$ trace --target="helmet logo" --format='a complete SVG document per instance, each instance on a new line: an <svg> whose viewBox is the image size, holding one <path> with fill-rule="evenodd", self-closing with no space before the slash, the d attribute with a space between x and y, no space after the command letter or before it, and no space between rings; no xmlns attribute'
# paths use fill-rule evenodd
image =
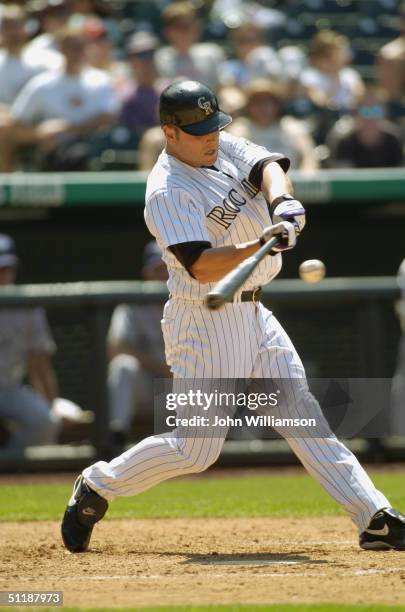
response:
<svg viewBox="0 0 405 612"><path fill-rule="evenodd" d="M210 115L214 112L212 106L211 102L207 100L203 96L199 98L198 99L198 105L201 109L205 111L206 115Z"/></svg>

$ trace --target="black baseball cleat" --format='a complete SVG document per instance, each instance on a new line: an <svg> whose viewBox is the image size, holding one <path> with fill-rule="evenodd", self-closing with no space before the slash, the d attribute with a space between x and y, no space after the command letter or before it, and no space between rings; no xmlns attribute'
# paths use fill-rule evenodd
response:
<svg viewBox="0 0 405 612"><path fill-rule="evenodd" d="M383 508L372 517L368 527L360 535L359 541L360 547L366 550L405 550L405 516L398 511L392 508Z"/></svg>
<svg viewBox="0 0 405 612"><path fill-rule="evenodd" d="M87 550L94 525L104 517L108 507L108 502L88 486L81 474L76 480L74 485L72 497L66 509L62 520L61 531L63 542L66 548L72 552L83 552Z"/></svg>

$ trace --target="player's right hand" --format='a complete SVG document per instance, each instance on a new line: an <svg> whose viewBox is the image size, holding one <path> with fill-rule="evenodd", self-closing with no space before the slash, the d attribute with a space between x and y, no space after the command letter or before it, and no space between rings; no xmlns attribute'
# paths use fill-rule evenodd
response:
<svg viewBox="0 0 405 612"><path fill-rule="evenodd" d="M277 245L278 246L274 246L271 252L274 253L280 252L294 248L296 244L296 233L294 225L291 222L284 221L268 227L264 229L262 236L262 241L266 242L275 236L279 236L279 241Z"/></svg>

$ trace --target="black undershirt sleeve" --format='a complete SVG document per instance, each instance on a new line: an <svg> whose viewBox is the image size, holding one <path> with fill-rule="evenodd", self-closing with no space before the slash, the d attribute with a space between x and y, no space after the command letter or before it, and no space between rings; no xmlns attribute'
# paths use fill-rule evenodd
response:
<svg viewBox="0 0 405 612"><path fill-rule="evenodd" d="M169 246L170 251L175 255L178 260L184 267L193 278L195 278L190 270L191 266L195 263L200 256L203 251L207 249L213 247L211 243L207 241L191 241L189 242L181 243Z"/></svg>
<svg viewBox="0 0 405 612"><path fill-rule="evenodd" d="M251 184L259 191L261 190L261 186L263 174L264 169L266 165L272 162L277 162L286 173L290 166L290 160L286 157L279 155L274 155L257 162L252 168L249 175L248 179Z"/></svg>

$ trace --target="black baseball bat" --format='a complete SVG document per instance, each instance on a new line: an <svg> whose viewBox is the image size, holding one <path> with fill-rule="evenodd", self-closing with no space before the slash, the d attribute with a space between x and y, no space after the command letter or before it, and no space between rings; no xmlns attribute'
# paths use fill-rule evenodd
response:
<svg viewBox="0 0 405 612"><path fill-rule="evenodd" d="M206 304L209 309L215 310L220 308L224 303L232 301L235 293L245 282L251 274L255 268L277 243L279 238L278 236L275 236L268 241L255 253L243 261L216 284L214 288L206 295Z"/></svg>

